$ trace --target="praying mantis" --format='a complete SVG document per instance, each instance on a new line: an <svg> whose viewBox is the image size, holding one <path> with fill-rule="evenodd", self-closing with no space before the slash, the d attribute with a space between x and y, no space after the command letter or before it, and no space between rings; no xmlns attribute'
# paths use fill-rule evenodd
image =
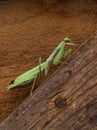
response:
<svg viewBox="0 0 97 130"><path fill-rule="evenodd" d="M44 72L46 76L50 68L51 64L56 65L58 65L61 61L64 57L65 58L71 53L72 49L70 48L67 50L66 51L64 50L66 45L74 45L76 44L72 43L70 38L66 37L53 51L49 57L48 56L47 60L42 63L41 62L41 57L39 60L40 64L35 67L22 74L18 76L15 80L11 81L8 87L8 90L16 89L27 86L28 85L32 83L32 87L31 94L34 88L35 84L35 83L37 79L43 71Z"/></svg>

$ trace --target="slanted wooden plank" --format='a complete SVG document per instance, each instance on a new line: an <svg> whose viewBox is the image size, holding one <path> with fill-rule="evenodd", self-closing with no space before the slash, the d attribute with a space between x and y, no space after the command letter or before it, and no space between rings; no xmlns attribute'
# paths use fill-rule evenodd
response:
<svg viewBox="0 0 97 130"><path fill-rule="evenodd" d="M22 130L20 129L27 130L68 130L73 129L80 130L92 130L90 129L96 130L97 128L97 33L95 33L83 44L81 46L71 57L67 62L69 64L64 64L53 74L33 93L32 97L30 96L5 120L0 126L0 130Z"/></svg>

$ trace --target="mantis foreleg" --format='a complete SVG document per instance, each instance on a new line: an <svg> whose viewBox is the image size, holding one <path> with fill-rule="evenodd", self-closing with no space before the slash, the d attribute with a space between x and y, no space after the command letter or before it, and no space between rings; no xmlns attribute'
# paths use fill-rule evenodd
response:
<svg viewBox="0 0 97 130"><path fill-rule="evenodd" d="M62 58L63 58L64 52L65 43L64 42L61 46L60 50L59 51L56 55L53 61L54 66L55 65L59 64Z"/></svg>
<svg viewBox="0 0 97 130"><path fill-rule="evenodd" d="M63 57L65 58L71 54L72 53L72 49L71 48L66 51L64 53Z"/></svg>

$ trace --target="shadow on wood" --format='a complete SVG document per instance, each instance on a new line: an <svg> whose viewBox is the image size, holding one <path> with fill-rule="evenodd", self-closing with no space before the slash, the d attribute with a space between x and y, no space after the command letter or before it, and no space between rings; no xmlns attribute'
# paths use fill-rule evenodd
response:
<svg viewBox="0 0 97 130"><path fill-rule="evenodd" d="M90 129L96 130L97 128L97 58L97 33L93 35L83 44L81 46L71 57L67 62L69 65L65 64L65 63L50 77L33 93L32 97L29 96L0 126L0 130L22 130L20 129L27 130L68 130L72 129L81 130L79 129L86 130L92 130Z"/></svg>

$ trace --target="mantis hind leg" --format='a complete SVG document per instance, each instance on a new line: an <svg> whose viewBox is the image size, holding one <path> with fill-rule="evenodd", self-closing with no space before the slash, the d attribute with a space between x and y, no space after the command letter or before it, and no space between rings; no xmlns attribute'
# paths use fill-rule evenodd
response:
<svg viewBox="0 0 97 130"><path fill-rule="evenodd" d="M30 92L30 96L32 96L32 93L35 87L35 83L36 83L37 76L36 76L33 81L32 87Z"/></svg>
<svg viewBox="0 0 97 130"><path fill-rule="evenodd" d="M41 57L39 57L39 74L38 72L33 81L32 87L30 92L30 96L32 96L32 93L35 87L36 80L38 77L39 76L40 78L41 74Z"/></svg>
<svg viewBox="0 0 97 130"><path fill-rule="evenodd" d="M51 65L51 61L46 61L45 74L46 76L49 70Z"/></svg>

